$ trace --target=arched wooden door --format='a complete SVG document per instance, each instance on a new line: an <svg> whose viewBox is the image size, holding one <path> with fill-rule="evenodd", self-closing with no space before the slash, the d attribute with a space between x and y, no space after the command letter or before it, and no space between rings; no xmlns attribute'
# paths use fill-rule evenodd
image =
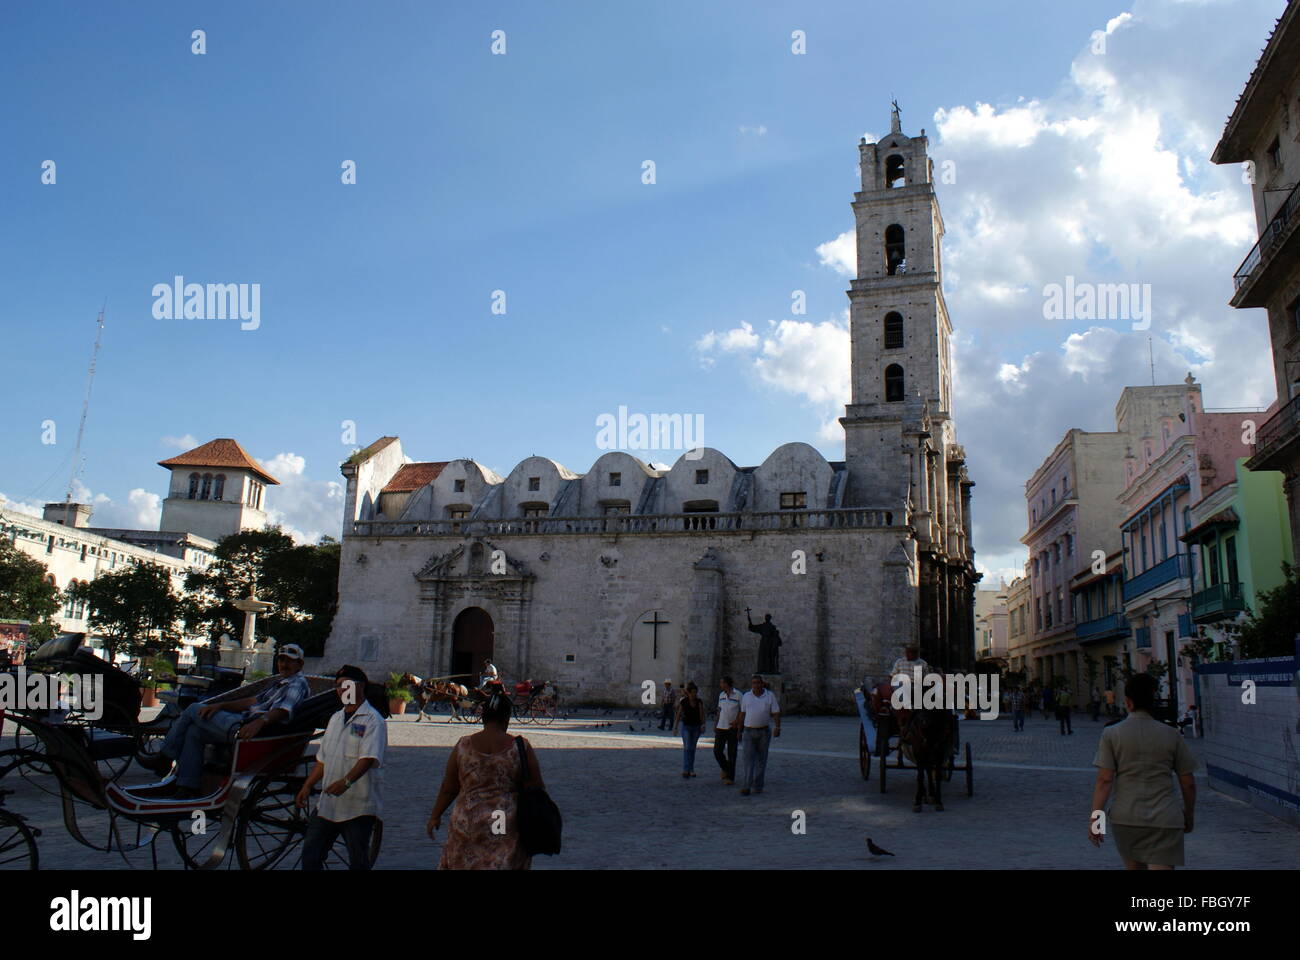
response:
<svg viewBox="0 0 1300 960"><path fill-rule="evenodd" d="M480 607L468 607L459 614L453 624L453 637L451 673L458 676L456 681L474 688L478 685L483 659L493 657L494 641L494 626L491 616Z"/></svg>

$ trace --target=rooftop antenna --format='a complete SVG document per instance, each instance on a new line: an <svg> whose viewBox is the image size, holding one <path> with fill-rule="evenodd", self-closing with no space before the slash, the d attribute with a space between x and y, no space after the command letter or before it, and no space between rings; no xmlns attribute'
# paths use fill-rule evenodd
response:
<svg viewBox="0 0 1300 960"><path fill-rule="evenodd" d="M1154 370L1154 360L1152 338L1148 337L1149 354L1151 377L1151 385L1154 386L1156 385Z"/></svg>
<svg viewBox="0 0 1300 960"><path fill-rule="evenodd" d="M96 336L88 371L83 404L73 456L72 471L64 504L72 504L75 485L82 471L81 449L98 357L101 345L106 305L106 300L98 315Z"/></svg>

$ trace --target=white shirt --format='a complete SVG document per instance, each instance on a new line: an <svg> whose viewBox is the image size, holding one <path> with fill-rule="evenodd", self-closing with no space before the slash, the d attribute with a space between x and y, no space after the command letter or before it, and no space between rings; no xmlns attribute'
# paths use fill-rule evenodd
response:
<svg viewBox="0 0 1300 960"><path fill-rule="evenodd" d="M922 678L932 672L933 672L927 663L919 657L914 660L909 660L905 657L900 657L895 660L890 672L891 679L899 674L905 674L910 678L915 678L914 669L918 666L922 669Z"/></svg>
<svg viewBox="0 0 1300 960"><path fill-rule="evenodd" d="M387 744L386 722L376 709L364 700L351 715L341 709L330 717L316 757L325 767L322 789L345 777L360 759L373 758L378 762L340 796L321 794L317 814L328 821L342 822L362 816L379 816L382 808L382 765Z"/></svg>
<svg viewBox="0 0 1300 960"><path fill-rule="evenodd" d="M732 728L740 711L741 695L734 687L730 693L720 692L718 700L717 730L725 730Z"/></svg>
<svg viewBox="0 0 1300 960"><path fill-rule="evenodd" d="M745 715L745 729L767 727L771 722L774 715L779 715L780 709L775 695L770 691L765 690L761 696L755 696L751 690L744 693L740 701L740 712Z"/></svg>

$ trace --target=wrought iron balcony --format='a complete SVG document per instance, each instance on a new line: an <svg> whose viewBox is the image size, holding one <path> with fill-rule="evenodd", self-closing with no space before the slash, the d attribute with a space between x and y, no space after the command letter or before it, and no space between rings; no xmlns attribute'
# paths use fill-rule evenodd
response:
<svg viewBox="0 0 1300 960"><path fill-rule="evenodd" d="M1130 625L1122 612L1117 612L1105 616L1077 624L1075 629L1076 639L1081 641L1123 636L1130 632Z"/></svg>
<svg viewBox="0 0 1300 960"><path fill-rule="evenodd" d="M1235 294L1233 300L1233 306L1262 306L1263 303L1245 302L1249 294L1249 288L1262 274L1282 240L1291 234L1300 204L1300 182L1289 194L1278 211L1265 227L1259 239L1238 268L1233 277Z"/></svg>
<svg viewBox="0 0 1300 960"><path fill-rule="evenodd" d="M1123 582L1123 597L1126 602L1171 581L1188 576L1187 557L1183 554L1176 554L1146 570L1134 577Z"/></svg>
<svg viewBox="0 0 1300 960"><path fill-rule="evenodd" d="M1192 618L1197 622L1211 622L1221 619L1229 619L1246 608L1240 582L1223 582L1192 594Z"/></svg>
<svg viewBox="0 0 1300 960"><path fill-rule="evenodd" d="M1249 469L1265 469L1265 461L1300 434L1300 394L1280 408L1257 432L1256 437L1255 453L1247 465Z"/></svg>

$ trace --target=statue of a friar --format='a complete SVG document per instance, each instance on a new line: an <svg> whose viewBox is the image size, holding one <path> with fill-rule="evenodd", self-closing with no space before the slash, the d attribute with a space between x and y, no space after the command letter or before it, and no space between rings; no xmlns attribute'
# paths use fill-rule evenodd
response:
<svg viewBox="0 0 1300 960"><path fill-rule="evenodd" d="M745 608L750 631L760 635L756 672L763 674L774 674L779 673L779 648L782 644L779 631L772 621L771 613L765 614L762 624L754 624L750 616L751 608Z"/></svg>

